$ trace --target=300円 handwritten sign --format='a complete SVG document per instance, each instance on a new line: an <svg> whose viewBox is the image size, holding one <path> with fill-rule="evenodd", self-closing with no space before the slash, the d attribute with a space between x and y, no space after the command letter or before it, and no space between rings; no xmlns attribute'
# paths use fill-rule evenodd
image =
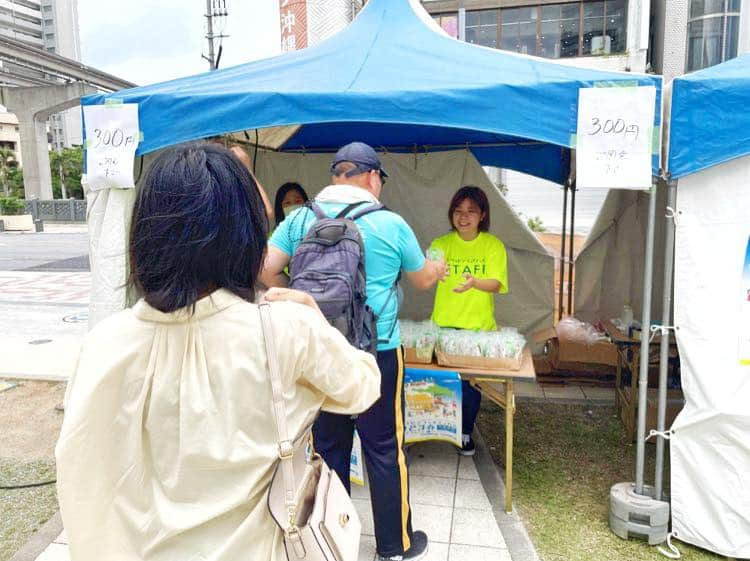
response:
<svg viewBox="0 0 750 561"><path fill-rule="evenodd" d="M637 87L605 87L583 88L579 91L579 102L576 141L576 183L578 188L608 188L647 189L651 187L652 163L652 144L656 90L654 86Z"/></svg>
<svg viewBox="0 0 750 561"><path fill-rule="evenodd" d="M114 104L110 105L83 106L86 137L86 172L85 181L89 190L96 190L112 188L134 188L133 166L136 150L140 137L137 104Z"/></svg>

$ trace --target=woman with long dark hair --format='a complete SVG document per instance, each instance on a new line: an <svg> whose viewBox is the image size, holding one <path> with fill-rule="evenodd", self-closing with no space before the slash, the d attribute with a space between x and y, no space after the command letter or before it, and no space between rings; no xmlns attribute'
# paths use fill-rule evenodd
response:
<svg viewBox="0 0 750 561"><path fill-rule="evenodd" d="M286 560L281 533L268 512L267 492L280 452L272 405L272 392L258 306L253 303L255 282L265 255L267 234L262 202L249 172L227 149L211 144L189 144L166 151L153 162L139 190L133 213L129 248L133 287L144 296L133 306L97 324L85 340L77 369L68 386L64 422L57 447L58 497L73 560L80 561L111 559L122 561L197 559L220 561L241 559ZM365 411L379 397L380 377L374 357L351 347L340 333L328 324L309 295L277 288L267 294L286 407L287 433L298 437L312 424L320 409L348 415Z"/></svg>
<svg viewBox="0 0 750 561"><path fill-rule="evenodd" d="M309 198L303 187L298 183L292 182L286 182L278 190L275 196L274 207L275 218L277 226L284 220L287 215L304 205L309 199Z"/></svg>

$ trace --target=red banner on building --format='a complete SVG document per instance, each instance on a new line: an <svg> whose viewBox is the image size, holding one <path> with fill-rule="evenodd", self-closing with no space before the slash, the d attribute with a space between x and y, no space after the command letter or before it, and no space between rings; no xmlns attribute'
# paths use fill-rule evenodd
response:
<svg viewBox="0 0 750 561"><path fill-rule="evenodd" d="M281 48L282 52L294 51L307 47L307 0L279 0L280 10L281 42Z"/></svg>

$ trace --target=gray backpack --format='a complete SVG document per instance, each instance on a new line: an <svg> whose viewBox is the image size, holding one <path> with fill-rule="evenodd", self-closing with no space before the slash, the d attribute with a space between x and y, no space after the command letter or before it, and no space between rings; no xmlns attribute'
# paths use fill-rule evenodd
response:
<svg viewBox="0 0 750 561"><path fill-rule="evenodd" d="M346 215L365 202L351 203L334 217L328 217L315 202L309 201L306 205L319 219L312 225L292 257L289 268L290 280L289 287L306 292L313 296L322 312L329 322L340 331L355 348L375 354L378 342L377 327L377 315L366 303L365 249L361 233L354 221L370 213L387 209L381 204L370 205L348 217ZM391 294L379 313L384 310L391 298Z"/></svg>

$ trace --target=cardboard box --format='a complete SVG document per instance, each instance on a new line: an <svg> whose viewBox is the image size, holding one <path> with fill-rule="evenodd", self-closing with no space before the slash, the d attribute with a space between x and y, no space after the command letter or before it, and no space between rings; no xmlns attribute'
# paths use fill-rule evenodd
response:
<svg viewBox="0 0 750 561"><path fill-rule="evenodd" d="M523 356L523 352L516 358L495 358L468 356L449 355L444 353L439 349L436 349L437 362L441 366L460 368L498 369L516 371L520 370Z"/></svg>
<svg viewBox="0 0 750 561"><path fill-rule="evenodd" d="M600 341L592 345L576 341L560 338L554 328L548 328L532 335L532 340L538 344L543 344L543 353L548 359L553 369L587 372L607 373L614 372L617 365L617 347L609 341Z"/></svg>
<svg viewBox="0 0 750 561"><path fill-rule="evenodd" d="M543 355L533 355L533 363L535 371L537 375L542 375L551 374L553 370L552 366L548 357Z"/></svg>
<svg viewBox="0 0 750 561"><path fill-rule="evenodd" d="M632 411L628 403L621 403L620 412L620 416L628 433L632 435L634 441L637 437L637 389L634 396L630 396L629 388L626 388L626 393L625 398L629 401L633 399L635 400ZM681 390L673 390L671 389L667 391L667 404L665 412L665 428L669 429L677 416L684 406L684 398ZM651 430L655 430L657 425L658 403L658 390L654 389L649 389L648 394L646 416L646 435Z"/></svg>
<svg viewBox="0 0 750 561"><path fill-rule="evenodd" d="M667 397L666 418L665 427L668 429L673 423L677 415L684 408L684 398L681 390L667 390ZM651 430L656 430L657 425L658 407L658 390L654 389L649 389L647 403L646 434Z"/></svg>

